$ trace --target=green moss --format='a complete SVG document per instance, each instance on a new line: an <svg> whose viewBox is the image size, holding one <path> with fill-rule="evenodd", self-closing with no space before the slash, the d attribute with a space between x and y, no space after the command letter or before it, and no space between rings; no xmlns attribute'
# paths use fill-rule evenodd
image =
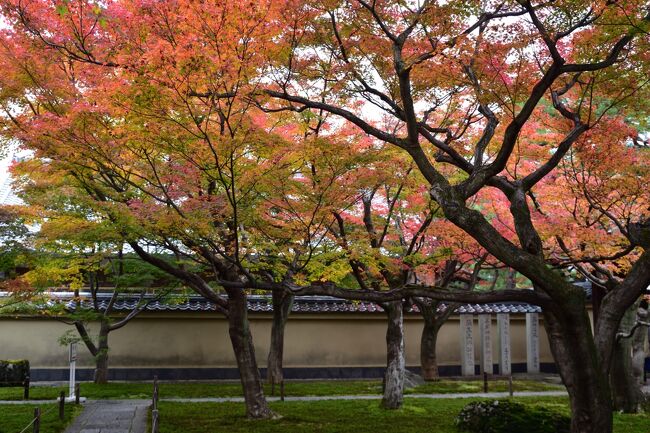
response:
<svg viewBox="0 0 650 433"><path fill-rule="evenodd" d="M459 393L476 393L483 392L483 380L441 380L439 381L426 383L423 385L405 391L405 394L436 394ZM515 380L513 383L513 392L530 391L551 391L564 390L563 386L538 381L528 380ZM510 388L507 380L490 380L488 383L488 392L507 392Z"/></svg>
<svg viewBox="0 0 650 433"><path fill-rule="evenodd" d="M208 431L212 433L243 433L247 432L262 433L373 433L377 432L408 433L434 432L439 433L458 433L454 420L462 408L476 399L417 399L411 398L405 400L404 406L398 410L384 410L380 408L378 400L298 402L272 403L271 408L283 417L281 419L266 421L254 421L245 419L244 404L230 403L183 403L163 402L159 403L161 433L202 433ZM647 433L650 422L650 415L626 415L616 414L614 418L614 433ZM568 414L568 399L555 397L516 398L513 400L532 408L551 410L555 413Z"/></svg>
<svg viewBox="0 0 650 433"><path fill-rule="evenodd" d="M285 386L285 395L290 396L364 395L380 395L382 389L381 382L376 380L332 380L328 381L286 381ZM160 398L172 397L187 398L216 397L237 397L242 396L241 383L234 382L198 382L160 383ZM81 383L81 395L92 399L113 399L150 398L152 391L152 383L127 383L114 382L104 385ZM455 393L466 392L471 393L482 392L483 382L478 380L443 380L422 385L406 391L406 394L421 393ZM514 391L529 391L560 390L564 388L555 385L527 380L516 380L514 384ZM55 399L62 390L67 392L67 386L55 387L33 386L30 390L30 399ZM17 388L11 389L0 389L0 400L22 400L22 389ZM506 392L508 388L507 381L491 381L489 390ZM271 386L265 385L265 395L271 395ZM275 394L279 396L279 387L276 387Z"/></svg>

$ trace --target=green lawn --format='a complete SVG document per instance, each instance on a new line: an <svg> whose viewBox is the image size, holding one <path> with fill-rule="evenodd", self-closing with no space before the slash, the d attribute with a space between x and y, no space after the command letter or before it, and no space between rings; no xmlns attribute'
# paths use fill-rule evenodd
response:
<svg viewBox="0 0 650 433"><path fill-rule="evenodd" d="M0 433L17 433L21 431L33 420L35 405L0 405ZM57 404L40 405L42 413L40 428L40 433L58 433L62 432L68 423L81 411L81 407L70 404L66 404L64 421L59 420ZM28 427L27 431L32 433L32 427Z"/></svg>
<svg viewBox="0 0 650 433"><path fill-rule="evenodd" d="M330 381L287 381L285 385L285 395L290 396L360 395L381 394L381 382L374 380L340 381L332 380ZM201 383L197 382L185 382L181 383L160 383L160 397L198 398L203 397L237 397L242 395L240 382ZM81 383L81 396L93 399L115 399L148 398L152 395L152 383L120 383L116 382L105 385L97 385L90 383ZM483 381L442 380L423 385L406 391L406 393L437 393L482 392ZM563 389L562 387L541 382L526 380L514 380L514 391L534 391ZM30 399L56 399L61 390L67 391L67 386L57 387L33 386L30 390ZM22 388L0 388L0 400L22 400ZM507 381L489 381L489 391L507 391ZM266 395L272 394L270 387L266 386ZM276 387L276 396L280 388Z"/></svg>
<svg viewBox="0 0 650 433"><path fill-rule="evenodd" d="M159 404L161 433L226 433L287 433L374 433L384 431L394 433L420 433L425 432L448 433L457 433L454 421L457 414L471 399L406 399L402 409L395 411L387 411L379 408L378 401L335 401L271 403L273 410L282 415L282 419L267 421L250 421L245 418L243 405L234 403L183 403L163 402ZM615 433L649 433L650 415L626 415L614 414ZM516 400L526 404L547 406L568 413L567 398L517 398Z"/></svg>
<svg viewBox="0 0 650 433"><path fill-rule="evenodd" d="M483 392L483 380L442 380L435 382L430 382L418 387L411 389L405 391L405 394L411 394L420 393L427 394L468 393L474 393ZM552 391L565 390L564 386L552 384L544 382L529 380L513 380L513 389L515 392L528 391ZM488 392L508 392L508 381L504 380L490 380L488 383Z"/></svg>

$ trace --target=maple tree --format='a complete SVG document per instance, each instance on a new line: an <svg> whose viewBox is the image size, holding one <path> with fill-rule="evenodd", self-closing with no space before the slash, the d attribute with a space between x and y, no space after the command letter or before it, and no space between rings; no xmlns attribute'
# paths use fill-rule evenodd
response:
<svg viewBox="0 0 650 433"><path fill-rule="evenodd" d="M373 174L367 187L361 190L354 206L334 213L337 222L330 231L332 238L339 247L338 252L349 264L347 273L352 275L360 290L379 292L398 289L406 284L436 286L442 290L453 283L465 286L468 292L475 287L483 260L481 249L466 236L449 226L441 217L438 206L430 200L412 166L390 150L378 148L383 158L367 165ZM402 403L405 369L404 336L403 322L406 303L416 304L424 319L424 325L421 341L421 358L423 375L427 381L437 379L436 344L438 331L460 304L454 302L445 304L422 296L379 303L387 316L387 367L384 378L382 406L389 409L400 408ZM473 267L473 273L464 269L469 262ZM476 250L469 252L472 246Z"/></svg>
<svg viewBox="0 0 650 433"><path fill-rule="evenodd" d="M610 367L615 334L624 313L650 283L650 261L647 208L612 230L633 254L628 269L620 273L602 302L598 321L592 334L583 291L550 266L538 216L558 198L544 193L542 182L549 179L563 161L582 148L606 155L607 150L590 142L589 134L612 125L612 112L624 113L629 106L635 116L644 111L635 102L646 89L648 5L637 1L599 2L566 1L562 2L423 2L416 4L356 1L312 2L286 10L285 46L294 48L283 58L269 58L276 66L275 87L267 87L265 94L277 99L277 106L290 110L324 110L349 121L368 134L409 154L426 180L431 195L451 222L465 231L496 258L530 279L535 287L520 298L542 306L552 350L571 399L573 432L611 432L611 396L606 374ZM499 197L499 219L467 200L478 194ZM390 129L376 122L369 107L390 120ZM591 244L599 243L600 227L587 228ZM610 253L591 261L591 266L617 257ZM493 300L503 299L506 291L492 294ZM456 174L443 171L450 166L456 169ZM320 83L337 83L329 88ZM524 135L534 130L536 137ZM641 167L631 161L633 170ZM626 146L619 140L614 145Z"/></svg>
<svg viewBox="0 0 650 433"><path fill-rule="evenodd" d="M263 5L245 13L232 4L200 9L189 3L140 5L110 3L106 9L87 2L65 2L48 6L31 3L3 4L6 19L13 25L3 33L5 62L14 72L3 84L8 128L27 147L34 151L33 166L43 183L65 181L77 196L86 195L86 203L145 261L163 270L215 303L217 310L226 314L250 417L265 418L273 415L263 396L248 322L246 285L239 280L254 267L260 267L242 232L255 223L252 209L262 196L257 190L262 171L276 172L284 167L273 154L279 140L256 126L248 111L251 104L234 97L226 101L201 96L192 90L202 85L215 89L254 85L247 79L256 66L254 60L270 41L259 38L266 33L260 23L270 8ZM193 48L194 31L202 30L205 37L198 45L225 45L233 31L251 31L236 45L203 58ZM214 32L207 18L223 15L221 31ZM138 26L118 28L113 20L138 21ZM62 33L50 40L48 26L60 27ZM190 19L177 21L169 28L169 22L187 14ZM167 250L172 260L154 253ZM72 42L81 35L85 40L79 45ZM117 68L118 60L126 66Z"/></svg>
<svg viewBox="0 0 650 433"><path fill-rule="evenodd" d="M72 53L66 42L47 39L34 21L28 19L30 5L11 10L17 23L28 25L29 33L8 29L5 41L7 65L15 72L2 84L13 91L5 96L19 113L7 112L6 134L11 134L36 153L23 167L45 192L52 183L61 182L87 206L145 261L164 270L215 303L217 310L226 313L246 399L248 417L264 418L273 416L264 399L247 318L247 289L267 289L284 298L275 312L271 354L276 380L281 380L281 337L291 297L285 295L287 281L309 282L335 270L326 258L319 267L310 260L324 230L325 219L332 221L331 208L349 196L340 189L333 193L332 185L351 168L349 164L327 165L336 155L322 150L333 143L318 140L297 149L286 137L296 132L268 126L249 99L236 96L230 88L254 88L256 83L248 77L268 41L258 44L254 37L211 59L198 59L194 49L177 41L195 38L193 25L213 13L188 4L150 9L134 7L136 12L145 14L138 21L149 33L153 56L161 46L185 52L187 58L180 63L177 57L156 58L156 62L141 63L142 42L138 37L121 39L126 66L118 68L113 60L99 61L89 51ZM103 30L104 13L77 3L49 11L54 22L83 26L86 18ZM259 20L268 10L263 7L248 14L229 13L224 32L248 26L255 35L265 34ZM161 19L195 13L195 21L183 21L185 36L157 26ZM223 88L226 100L201 93L200 87ZM220 37L205 29L203 44L221 43ZM318 161L318 171L305 171L306 176L298 176L314 158ZM167 251L172 258L162 258L151 251ZM32 56L44 48L49 56ZM237 9L229 3L223 13ZM127 57L132 49L135 58Z"/></svg>
<svg viewBox="0 0 650 433"><path fill-rule="evenodd" d="M634 191L634 178L647 185L639 160L624 151L629 140L639 142L636 132L622 133L607 147L589 136L600 131L626 131L627 113L638 119L648 115L642 103L647 77L647 5L637 1L461 1L443 2L353 1L261 2L242 9L237 2L108 2L103 5L80 1L51 4L35 1L3 1L3 14L10 28L3 31L3 65L8 72L2 79L6 132L34 150L43 170L69 174L123 234L131 236L130 247L146 260L183 280L227 312L250 417L272 417L261 391L247 320L245 289L281 290L292 295L323 294L388 303L415 296L455 302L523 301L541 305L552 350L570 396L573 432L610 432L612 404L607 378L620 318L650 283L647 195L630 196L634 205L611 217L604 201L614 199L621 182ZM281 158L300 143L270 132L262 112L271 117L286 110L317 119L325 112L353 125L373 140L402 150L418 169L422 184L450 222L471 237L495 259L530 279L535 290L470 291L437 289L407 281L384 289L345 290L333 283L315 285L294 276L286 281L256 270L291 262L296 248L268 257L247 232L264 225L262 216L254 211L273 192L257 190L263 180L285 178L292 163ZM591 277L610 281L592 334L583 290L555 268L575 265ZM156 259L143 245L164 249L211 270L209 277L177 262ZM614 150L632 172L608 173L602 160ZM555 209L557 200L569 191L575 193L575 212ZM603 190L591 177L579 174L602 169L599 176L610 185ZM583 163L563 172L563 165L572 159ZM376 263L372 250L364 249L368 263ZM351 144L347 151L353 157L359 150Z"/></svg>
<svg viewBox="0 0 650 433"><path fill-rule="evenodd" d="M16 284L29 288L33 294L23 310L48 316L75 326L78 337L74 338L66 334L64 341L81 340L95 360L94 383L108 383L109 365L109 334L125 326L152 302L159 300L165 295L164 287L173 282L165 281L166 275L131 254L123 255L124 241L110 223L103 221L102 216L89 208L86 194L79 194L65 182L65 177L56 178L35 176L27 177L26 173L34 167L33 161L26 160L14 164L13 171L22 182L17 182L24 204L13 208L22 221L27 221L34 227L38 227L38 231L31 235L32 239L27 271L15 280ZM126 296L137 299L130 310L114 311L115 303ZM76 293L72 300L58 297L59 290ZM156 282L156 294L151 293L145 298L150 286ZM89 321L98 324L98 329L89 326ZM70 308L70 301L75 305Z"/></svg>
<svg viewBox="0 0 650 433"><path fill-rule="evenodd" d="M439 287L460 281L464 265L477 262L473 274L463 282L471 289L477 282L481 264L487 257L473 241L440 219L439 209L430 199L413 169L398 153L348 127L339 127L331 122L327 113L319 112L312 116L290 116L284 120L294 125L296 140L302 140L298 153L305 165L295 167L298 177L277 181L272 186L282 194L268 204L273 211L269 219L270 226L281 230L287 239L300 240L303 246L316 245L303 272L292 275L292 284L312 283L354 287L363 292L378 293L395 289L407 283L440 282ZM405 298L380 303L387 316L387 367L384 381L382 406L391 409L399 408L402 402L405 367L403 318ZM417 304L425 319L422 350L423 369L429 373L428 379L437 379L436 336L441 326L457 307L457 302L444 306L439 302L416 297ZM296 223L300 227L321 226L320 236L294 234ZM340 290L336 293L354 299L357 294ZM302 293L312 293L320 287L301 287ZM281 306L274 313L274 321L283 310ZM284 296L292 297L292 291L284 289ZM320 224L314 224L317 208ZM278 232L274 238L275 244L282 235ZM269 367L276 365L269 356ZM305 214L310 220L303 223ZM352 145L356 152L348 152Z"/></svg>

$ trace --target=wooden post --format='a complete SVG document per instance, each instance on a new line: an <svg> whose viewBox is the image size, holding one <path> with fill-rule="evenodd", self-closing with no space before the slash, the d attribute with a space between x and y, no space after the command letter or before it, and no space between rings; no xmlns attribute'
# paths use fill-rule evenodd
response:
<svg viewBox="0 0 650 433"><path fill-rule="evenodd" d="M157 410L158 395L159 393L158 381L157 376L154 376L154 386L152 400L152 410Z"/></svg>
<svg viewBox="0 0 650 433"><path fill-rule="evenodd" d="M24 384L24 400L28 400L29 398L29 397L30 377L28 375L25 379Z"/></svg>
<svg viewBox="0 0 650 433"><path fill-rule="evenodd" d="M488 392L488 374L489 373L485 372L483 374L483 392L486 393Z"/></svg>
<svg viewBox="0 0 650 433"><path fill-rule="evenodd" d="M65 392L61 390L59 398L59 416L60 420L64 420L65 414Z"/></svg>
<svg viewBox="0 0 650 433"><path fill-rule="evenodd" d="M152 410L152 433L159 433L159 412L156 408L155 410Z"/></svg>
<svg viewBox="0 0 650 433"><path fill-rule="evenodd" d="M509 394L511 398L513 395L513 382L512 375L509 375L508 380L508 382Z"/></svg>
<svg viewBox="0 0 650 433"><path fill-rule="evenodd" d="M33 433L39 433L40 429L40 422L41 414L40 407L39 409L38 407L34 409L34 414L33 429Z"/></svg>
<svg viewBox="0 0 650 433"><path fill-rule="evenodd" d="M75 404L80 404L80 385L81 384L77 383L75 385Z"/></svg>
<svg viewBox="0 0 650 433"><path fill-rule="evenodd" d="M285 393L284 384L284 380L281 380L280 385L281 402L285 400Z"/></svg>

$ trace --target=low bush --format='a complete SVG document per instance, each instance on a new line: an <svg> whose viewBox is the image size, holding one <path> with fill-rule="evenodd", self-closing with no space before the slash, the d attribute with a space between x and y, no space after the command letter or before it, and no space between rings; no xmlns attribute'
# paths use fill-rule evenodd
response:
<svg viewBox="0 0 650 433"><path fill-rule="evenodd" d="M461 410L456 420L457 427L461 431L473 433L518 433L522 432L533 433L570 433L570 417L542 407L529 406L508 400L490 400L470 403Z"/></svg>
<svg viewBox="0 0 650 433"><path fill-rule="evenodd" d="M30 368L29 361L25 360L20 360L10 361L0 360L0 384L5 384L10 383L16 385L23 384L28 377L29 379Z"/></svg>

